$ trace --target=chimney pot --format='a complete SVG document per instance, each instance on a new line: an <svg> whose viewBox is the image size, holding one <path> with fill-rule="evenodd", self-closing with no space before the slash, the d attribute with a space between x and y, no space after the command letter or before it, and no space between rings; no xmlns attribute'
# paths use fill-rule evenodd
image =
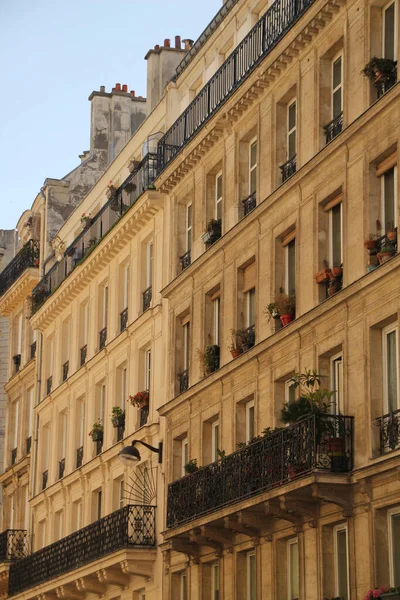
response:
<svg viewBox="0 0 400 600"><path fill-rule="evenodd" d="M157 43L154 47L154 50L157 51L161 48L160 47Z"/></svg>
<svg viewBox="0 0 400 600"><path fill-rule="evenodd" d="M135 91L133 90L131 90L130 93L132 97L135 97Z"/></svg>
<svg viewBox="0 0 400 600"><path fill-rule="evenodd" d="M121 91L121 85L120 83L116 83L116 91Z"/></svg>
<svg viewBox="0 0 400 600"><path fill-rule="evenodd" d="M166 48L170 48L170 39L165 39L164 42L164 47Z"/></svg>
<svg viewBox="0 0 400 600"><path fill-rule="evenodd" d="M122 87L122 91L125 92L129 91L128 90L128 87L125 83Z"/></svg>
<svg viewBox="0 0 400 600"><path fill-rule="evenodd" d="M189 39L184 39L183 42L185 45L185 50L190 50L193 45L193 40Z"/></svg>
<svg viewBox="0 0 400 600"><path fill-rule="evenodd" d="M176 37L175 35L175 49L181 49L181 38L178 34Z"/></svg>
<svg viewBox="0 0 400 600"><path fill-rule="evenodd" d="M101 93L105 93L105 86L100 86L100 91Z"/></svg>

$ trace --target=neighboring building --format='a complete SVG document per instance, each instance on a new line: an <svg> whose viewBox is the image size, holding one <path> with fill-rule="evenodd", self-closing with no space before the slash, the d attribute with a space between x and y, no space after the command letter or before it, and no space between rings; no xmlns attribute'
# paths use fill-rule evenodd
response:
<svg viewBox="0 0 400 600"><path fill-rule="evenodd" d="M228 0L196 43L157 46L147 54L149 115L55 235L42 217L40 229L40 281L35 256L4 289L0 308L11 321L10 368L19 353L18 371L7 381L8 407L7 452L10 469L1 478L5 491L4 529L23 529L13 547L10 535L3 532L17 559L26 552L25 530L31 541L28 556L0 568L0 588L14 598L105 596L125 600L260 600L265 597L281 600L362 599L372 586L400 584L400 512L399 259L397 240L399 184L397 175L400 111L397 71L399 10L397 1L376 4L360 0L275 0ZM285 428L280 411L299 406L292 376L315 368L332 394L329 412L309 414ZM133 470L120 463L118 453L135 440L143 458ZM373 84L360 72L374 55L387 61L371 67ZM148 391L148 405L131 406L130 395ZM31 315L19 334L19 319L30 295ZM32 208L32 218L49 191L48 181ZM33 332L37 332L36 358L28 359ZM32 434L32 467L23 445ZM125 409L125 421L111 418ZM16 228L25 243L23 226Z"/></svg>

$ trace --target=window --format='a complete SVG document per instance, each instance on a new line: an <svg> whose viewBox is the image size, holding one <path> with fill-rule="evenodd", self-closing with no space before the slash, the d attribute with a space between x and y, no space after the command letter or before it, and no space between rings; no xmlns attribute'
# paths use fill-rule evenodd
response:
<svg viewBox="0 0 400 600"><path fill-rule="evenodd" d="M100 390L100 397L99 416L99 420L100 418L102 424L104 424L105 402L106 402L106 389L105 384L102 384Z"/></svg>
<svg viewBox="0 0 400 600"><path fill-rule="evenodd" d="M95 497L96 507L95 505L96 513L96 519L98 520L101 518L102 514L102 491L100 490L96 492L95 493Z"/></svg>
<svg viewBox="0 0 400 600"><path fill-rule="evenodd" d="M145 369L144 378L145 390L150 391L151 383L151 350L149 349L145 351Z"/></svg>
<svg viewBox="0 0 400 600"><path fill-rule="evenodd" d="M252 194L256 192L257 186L257 138L255 138L249 142L249 193Z"/></svg>
<svg viewBox="0 0 400 600"><path fill-rule="evenodd" d="M246 443L253 439L255 436L255 420L254 415L255 417L254 401L252 401L247 403L245 407L246 411Z"/></svg>
<svg viewBox="0 0 400 600"><path fill-rule="evenodd" d="M296 399L296 388L293 382L292 382L290 378L289 380L285 381L285 403L289 404L294 402Z"/></svg>
<svg viewBox="0 0 400 600"><path fill-rule="evenodd" d="M388 413L395 411L400 407L399 398L398 356L398 330L397 326L392 325L382 330L383 346L383 394L385 410Z"/></svg>
<svg viewBox="0 0 400 600"><path fill-rule="evenodd" d="M246 327L252 327L255 323L255 307L256 299L255 288L253 288L246 293L246 309L247 307L246 314Z"/></svg>
<svg viewBox="0 0 400 600"><path fill-rule="evenodd" d="M187 591L187 578L186 571L183 572L179 574L179 579L180 593L179 600L188 600Z"/></svg>
<svg viewBox="0 0 400 600"><path fill-rule="evenodd" d="M146 288L148 288L152 287L153 267L153 244L151 241L147 246L146 267Z"/></svg>
<svg viewBox="0 0 400 600"><path fill-rule="evenodd" d="M184 371L188 370L189 366L190 348L190 323L188 322L183 325L183 369Z"/></svg>
<svg viewBox="0 0 400 600"><path fill-rule="evenodd" d="M397 167L392 167L383 174L381 178L381 196L382 200L381 205L381 223L385 233L390 229L397 226L397 212L396 191Z"/></svg>
<svg viewBox="0 0 400 600"><path fill-rule="evenodd" d="M390 580L390 585L394 587L400 586L400 510L398 507L388 512L389 548L389 558Z"/></svg>
<svg viewBox="0 0 400 600"><path fill-rule="evenodd" d="M216 297L212 302L213 314L213 343L218 346L220 345L220 297Z"/></svg>
<svg viewBox="0 0 400 600"><path fill-rule="evenodd" d="M103 289L103 296L102 317L102 327L105 328L107 327L108 315L108 286L104 286Z"/></svg>
<svg viewBox="0 0 400 600"><path fill-rule="evenodd" d="M186 231L185 240L186 252L187 252L191 251L192 241L192 206L193 205L189 204L186 207Z"/></svg>
<svg viewBox="0 0 400 600"><path fill-rule="evenodd" d="M182 478L186 473L185 472L185 466L189 460L188 456L188 438L186 437L180 441L181 447L181 474Z"/></svg>
<svg viewBox="0 0 400 600"><path fill-rule="evenodd" d="M17 328L17 350L16 354L21 356L22 352L22 339L23 321L23 317L22 313L18 315Z"/></svg>
<svg viewBox="0 0 400 600"><path fill-rule="evenodd" d="M329 219L329 261L330 267L338 267L343 263L342 248L342 203L340 202L333 207L328 211Z"/></svg>
<svg viewBox="0 0 400 600"><path fill-rule="evenodd" d="M63 535L63 512L62 510L55 512L54 519L54 541L56 541L62 539Z"/></svg>
<svg viewBox="0 0 400 600"><path fill-rule="evenodd" d="M285 290L286 294L290 295L294 295L296 291L296 242L294 238L285 245Z"/></svg>
<svg viewBox="0 0 400 600"><path fill-rule="evenodd" d="M332 120L340 116L342 112L343 108L343 96L342 83L343 79L342 70L342 56L338 55L332 62L332 104L331 102L332 110Z"/></svg>
<svg viewBox="0 0 400 600"><path fill-rule="evenodd" d="M212 456L211 458L212 462L217 461L219 457L218 453L219 447L219 420L217 420L212 422L211 429L211 442Z"/></svg>
<svg viewBox="0 0 400 600"><path fill-rule="evenodd" d="M219 600L220 598L220 579L219 564L213 564L211 567L211 585L212 597L211 595L212 600Z"/></svg>
<svg viewBox="0 0 400 600"><path fill-rule="evenodd" d="M214 218L217 220L221 220L222 218L222 172L218 172L216 176L215 183L215 214Z"/></svg>
<svg viewBox="0 0 400 600"><path fill-rule="evenodd" d="M145 593L145 589L143 588L139 590L138 589L137 596L137 600L146 600Z"/></svg>
<svg viewBox="0 0 400 600"><path fill-rule="evenodd" d="M60 453L59 458L60 460L65 459L66 455L67 432L67 414L65 413L61 413L59 418L60 440L59 438L60 448Z"/></svg>
<svg viewBox="0 0 400 600"><path fill-rule="evenodd" d="M77 420L78 442L78 448L83 447L84 443L85 435L85 400L80 400L77 404Z"/></svg>
<svg viewBox="0 0 400 600"><path fill-rule="evenodd" d="M342 600L348 600L349 596L348 583L348 560L347 537L347 529L346 525L339 525L334 528L334 557L335 579L335 595L342 598Z"/></svg>
<svg viewBox="0 0 400 600"><path fill-rule="evenodd" d="M296 154L296 99L288 105L287 122L287 159L289 160L293 158Z"/></svg>
<svg viewBox="0 0 400 600"><path fill-rule="evenodd" d="M128 308L129 304L129 293L130 273L130 269L129 264L124 265L123 278L123 309Z"/></svg>
<svg viewBox="0 0 400 600"><path fill-rule="evenodd" d="M287 546L288 577L288 600L297 600L299 597L299 565L298 546L298 542L297 537L288 541Z"/></svg>
<svg viewBox="0 0 400 600"><path fill-rule="evenodd" d="M246 556L246 565L247 593L246 600L256 600L256 557L255 552L249 552Z"/></svg>
<svg viewBox="0 0 400 600"><path fill-rule="evenodd" d="M382 37L383 41L382 47L383 57L387 59L396 60L397 56L396 45L397 45L396 16L396 2L392 2L383 9L383 33Z"/></svg>
<svg viewBox="0 0 400 600"><path fill-rule="evenodd" d="M13 445L13 449L16 449L18 445L18 441L19 423L19 400L18 400L14 402L14 430Z"/></svg>
<svg viewBox="0 0 400 600"><path fill-rule="evenodd" d="M332 411L334 414L338 414L343 411L343 358L341 354L333 356L330 360L331 388L334 393L331 400L332 404Z"/></svg>
<svg viewBox="0 0 400 600"><path fill-rule="evenodd" d="M126 409L127 391L127 368L123 367L121 374L121 394L120 405L123 411L124 410Z"/></svg>
<svg viewBox="0 0 400 600"><path fill-rule="evenodd" d="M72 508L73 524L72 522L73 531L76 531L82 528L82 502L83 501L80 500L73 502Z"/></svg>

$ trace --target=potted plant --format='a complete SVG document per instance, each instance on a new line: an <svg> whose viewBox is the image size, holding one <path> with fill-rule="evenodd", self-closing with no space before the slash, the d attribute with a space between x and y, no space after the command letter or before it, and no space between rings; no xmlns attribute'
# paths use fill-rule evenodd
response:
<svg viewBox="0 0 400 600"><path fill-rule="evenodd" d="M279 314L282 325L285 326L291 322L294 318L296 304L296 300L295 295L289 295L282 293L275 301L276 309Z"/></svg>
<svg viewBox="0 0 400 600"><path fill-rule="evenodd" d="M246 337L248 334L246 330L240 329L234 330L236 329L231 329L231 338L232 342L229 348L233 358L235 358L244 351L244 345L246 348Z"/></svg>
<svg viewBox="0 0 400 600"><path fill-rule="evenodd" d="M94 237L90 239L87 244L86 249L87 250L94 248L94 247L97 243L97 239L98 238Z"/></svg>
<svg viewBox="0 0 400 600"><path fill-rule="evenodd" d="M396 600L400 598L400 588L396 588L387 586L380 586L382 587L377 587L373 589L369 590L364 599L365 600L374 600L377 598Z"/></svg>
<svg viewBox="0 0 400 600"><path fill-rule="evenodd" d="M389 241L393 242L397 240L397 229L393 227L392 227L387 231L386 236Z"/></svg>
<svg viewBox="0 0 400 600"><path fill-rule="evenodd" d="M317 284L324 284L328 282L330 278L331 271L332 270L326 267L319 272L318 271L314 277Z"/></svg>
<svg viewBox="0 0 400 600"><path fill-rule="evenodd" d="M204 244L209 245L213 244L215 241L221 237L221 220L211 219L207 225L207 230L203 233L202 238Z"/></svg>
<svg viewBox="0 0 400 600"><path fill-rule="evenodd" d="M108 199L110 199L114 196L116 195L117 189L112 183L112 181L111 180L107 186L106 195Z"/></svg>
<svg viewBox="0 0 400 600"><path fill-rule="evenodd" d="M196 472L199 468L197 464L197 459L190 459L184 466L185 475L186 474L190 474Z"/></svg>
<svg viewBox="0 0 400 600"><path fill-rule="evenodd" d="M149 391L145 390L137 393L134 396L130 395L128 399L132 406L135 406L139 408L142 408L149 405Z"/></svg>
<svg viewBox="0 0 400 600"><path fill-rule="evenodd" d="M99 419L93 424L92 429L89 433L89 435L92 439L93 442L102 441L103 439L104 428L101 419Z"/></svg>
<svg viewBox="0 0 400 600"><path fill-rule="evenodd" d="M343 273L342 265L339 266L330 268L330 278L331 280L339 278L341 278Z"/></svg>
<svg viewBox="0 0 400 600"><path fill-rule="evenodd" d="M203 353L199 352L201 358L204 366L205 372L207 375L212 373L219 368L220 360L220 349L218 345L208 345Z"/></svg>
<svg viewBox="0 0 400 600"><path fill-rule="evenodd" d="M377 246L377 242L378 236L374 234L368 234L368 235L364 242L364 246L368 251L375 250L376 250Z"/></svg>
<svg viewBox="0 0 400 600"><path fill-rule="evenodd" d="M396 62L391 59L380 58L373 56L361 72L364 76L368 78L375 86L379 86L382 83L389 82L395 78L396 74Z"/></svg>
<svg viewBox="0 0 400 600"><path fill-rule="evenodd" d="M264 313L267 317L269 322L272 319L280 319L280 316L278 310L277 312L276 304L274 301L273 303L269 303L265 309L264 308Z"/></svg>
<svg viewBox="0 0 400 600"><path fill-rule="evenodd" d="M90 213L83 213L81 216L81 225L83 229L85 229L89 227L91 223L91 217Z"/></svg>
<svg viewBox="0 0 400 600"><path fill-rule="evenodd" d="M379 263L382 264L390 259L395 253L395 251L393 247L389 245L384 245L380 250L377 255L378 257Z"/></svg>
<svg viewBox="0 0 400 600"><path fill-rule="evenodd" d="M113 427L117 428L118 427L123 427L125 424L125 411L123 410L118 406L114 406L113 408L112 406L112 411L111 420Z"/></svg>

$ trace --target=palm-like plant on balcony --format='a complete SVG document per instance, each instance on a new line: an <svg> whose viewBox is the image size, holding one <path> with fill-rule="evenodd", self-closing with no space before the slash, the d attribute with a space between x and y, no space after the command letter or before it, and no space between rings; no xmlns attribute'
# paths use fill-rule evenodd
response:
<svg viewBox="0 0 400 600"><path fill-rule="evenodd" d="M395 77L396 71L396 63L393 59L380 58L373 56L361 72L367 78L376 85L389 81Z"/></svg>
<svg viewBox="0 0 400 600"><path fill-rule="evenodd" d="M204 370L204 375L208 375L216 371L219 367L220 353L220 349L218 345L208 345L205 349L205 351L198 350L198 354Z"/></svg>
<svg viewBox="0 0 400 600"><path fill-rule="evenodd" d="M289 294L281 293L276 299L274 303L275 304L275 308L280 317L283 326L285 326L289 323L294 319L295 310L296 306L296 298L294 294Z"/></svg>
<svg viewBox="0 0 400 600"><path fill-rule="evenodd" d="M103 439L104 428L101 419L98 419L93 425L91 431L89 432L89 436L91 437L93 442L102 441Z"/></svg>
<svg viewBox="0 0 400 600"><path fill-rule="evenodd" d="M121 409L122 408L118 406L114 406L113 408L112 406L112 411L111 420L113 427L121 427L125 425L125 411Z"/></svg>
<svg viewBox="0 0 400 600"><path fill-rule="evenodd" d="M143 390L145 391L138 392L134 395L130 395L128 399L132 406L135 406L139 408L143 408L144 406L148 406L149 402L149 391L147 390Z"/></svg>

